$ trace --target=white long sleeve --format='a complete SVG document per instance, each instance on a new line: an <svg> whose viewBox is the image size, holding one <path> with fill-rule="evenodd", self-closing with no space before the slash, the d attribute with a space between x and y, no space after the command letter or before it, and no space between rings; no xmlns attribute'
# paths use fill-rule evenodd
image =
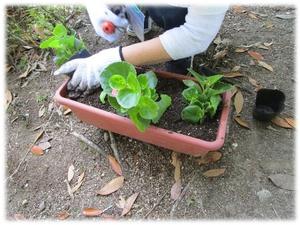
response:
<svg viewBox="0 0 300 225"><path fill-rule="evenodd" d="M171 58L175 60L191 56L205 51L213 40L217 34L220 28L227 10L228 6L217 7L211 6L188 6L188 12L185 18L186 22L182 25L180 27L174 28L165 32L159 36L161 42L164 48L171 57Z"/></svg>

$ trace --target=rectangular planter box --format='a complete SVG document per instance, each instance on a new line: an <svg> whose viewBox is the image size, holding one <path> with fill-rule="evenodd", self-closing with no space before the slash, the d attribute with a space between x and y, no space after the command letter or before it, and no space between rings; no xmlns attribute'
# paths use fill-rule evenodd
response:
<svg viewBox="0 0 300 225"><path fill-rule="evenodd" d="M109 112L66 98L67 92L67 81L65 81L57 91L54 98L57 103L69 107L72 111L80 120L97 127L106 130L123 135L168 149L190 155L199 156L209 151L214 151L220 149L224 143L228 118L230 110L231 93L227 92L223 94L223 107L221 113L216 139L213 141L206 141L157 127L152 125L144 132L138 131L134 124L128 118ZM190 77L163 71L158 70L154 71L157 75L166 78L181 80L186 79L194 79Z"/></svg>

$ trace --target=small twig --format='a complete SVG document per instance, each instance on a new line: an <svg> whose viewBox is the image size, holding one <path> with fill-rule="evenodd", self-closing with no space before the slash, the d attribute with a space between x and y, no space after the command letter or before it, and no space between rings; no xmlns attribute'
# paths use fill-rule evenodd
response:
<svg viewBox="0 0 300 225"><path fill-rule="evenodd" d="M178 198L175 202L170 212L170 217L173 218L174 216L175 211L177 207L188 190L191 184L195 178L196 177L196 173L195 172L191 179L185 187Z"/></svg>
<svg viewBox="0 0 300 225"><path fill-rule="evenodd" d="M111 143L111 147L113 151L115 157L117 161L121 164L121 163L118 152L117 146L112 132L109 131L109 134Z"/></svg>
<svg viewBox="0 0 300 225"><path fill-rule="evenodd" d="M83 142L89 146L94 149L102 155L102 156L107 157L107 154L97 145L93 142L82 135L77 133L78 132L72 132L71 134L76 137Z"/></svg>
<svg viewBox="0 0 300 225"><path fill-rule="evenodd" d="M144 217L145 220L153 211L161 202L164 198L166 196L167 192L166 191L163 195L158 201L150 210Z"/></svg>

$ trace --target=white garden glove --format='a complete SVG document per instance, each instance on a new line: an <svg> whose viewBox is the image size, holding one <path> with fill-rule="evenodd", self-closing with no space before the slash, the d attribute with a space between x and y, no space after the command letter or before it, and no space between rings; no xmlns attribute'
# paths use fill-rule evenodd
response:
<svg viewBox="0 0 300 225"><path fill-rule="evenodd" d="M67 86L68 91L75 92L80 95L85 92L86 94L91 92L100 86L100 74L106 67L112 63L122 61L120 54L121 48L119 47L112 48L103 50L98 53L86 58L75 59L68 62L62 65L59 69L54 72L54 75L67 74L73 71L75 71L72 77Z"/></svg>
<svg viewBox="0 0 300 225"><path fill-rule="evenodd" d="M128 25L128 21L126 18L125 6L117 5L119 6L110 6L99 3L95 3L95 1L92 2L94 3L89 3L86 7L92 24L97 34L105 39L110 42L116 41L117 40L122 36L123 32L127 26ZM103 29L102 24L107 21L112 23L115 27L114 32L111 34L105 33Z"/></svg>

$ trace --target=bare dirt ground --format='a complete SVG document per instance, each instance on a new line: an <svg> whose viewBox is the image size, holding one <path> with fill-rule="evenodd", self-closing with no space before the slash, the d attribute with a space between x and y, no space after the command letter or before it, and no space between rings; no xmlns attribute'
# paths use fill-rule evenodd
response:
<svg viewBox="0 0 300 225"><path fill-rule="evenodd" d="M115 134L115 137L121 158L125 180L124 187L109 196L97 196L95 192L116 176L110 167L106 159L71 135L72 130L82 134L93 141L105 146L104 152L111 153L110 144L103 139L105 131L81 122L73 114L61 115L55 109L48 111L48 106L53 100L54 93L64 80L53 76L53 63L48 58L47 71L34 72L24 80L17 79L20 74L10 70L7 75L7 87L15 96L7 111L6 126L7 147L6 158L6 176L9 177L15 170L24 156L39 130L33 131L36 127L47 124L43 138L51 137L51 146L42 157L29 153L15 175L6 181L6 217L12 220L16 214L21 214L27 219L56 219L59 212L66 210L70 215L69 219L87 219L82 214L83 207L93 207L101 209L113 205L106 213L115 216L120 215L121 211L116 205L120 196L127 198L134 193L140 193L132 209L124 219L142 219L164 194L165 196L147 218L152 219L171 219L171 210L175 219L295 219L295 192L279 188L272 183L267 176L278 173L294 175L294 130L281 128L271 124L258 122L251 117L255 98L254 88L245 77L232 79L241 85L245 100L242 117L249 122L251 130L243 128L233 121L234 111L233 106L224 147L220 150L224 156L218 162L201 166L197 164L194 157L181 154L183 189L187 186L185 194L175 209L174 202L170 197L170 191L174 181L174 168L171 163L171 151ZM264 87L281 89L286 95L286 106L282 115L294 117L295 89L294 63L295 47L295 22L293 18L283 19L275 17L279 14L294 15L295 11L294 7L247 7L245 12L231 8L228 12L219 35L222 40L227 39L228 55L217 64L215 69L228 71L237 65L241 65L240 72L254 79ZM92 53L113 46L96 37L85 13L74 19L79 33ZM250 45L259 42L274 42L267 49L252 48L263 55L264 61L273 66L273 72L252 64L251 57L246 53L237 53L233 50L242 45ZM74 193L74 200L69 196L66 183L68 168L72 163L75 167L75 180L83 170L85 174L84 182L79 190ZM205 178L201 173L212 168L226 168L224 175L214 178ZM204 62L210 51L215 51L216 45L212 44L207 54L196 56L195 63ZM134 38L125 36L118 44L127 45L138 40ZM43 105L47 108L43 117L38 117L39 108ZM156 28L147 37L154 36L161 31Z"/></svg>

